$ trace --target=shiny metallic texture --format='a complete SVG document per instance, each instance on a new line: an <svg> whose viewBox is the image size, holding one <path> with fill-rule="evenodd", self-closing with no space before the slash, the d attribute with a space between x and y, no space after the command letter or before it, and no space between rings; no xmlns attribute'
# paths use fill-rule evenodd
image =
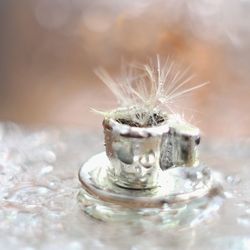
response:
<svg viewBox="0 0 250 250"><path fill-rule="evenodd" d="M134 127L120 123L111 118L105 118L103 122L105 141L106 153L111 162L111 165L109 171L109 178L119 186L132 189L148 189L157 187L158 183L158 176L162 170L165 170L172 167L185 166L192 166L197 165L197 146L199 142L199 129L192 126L175 116L169 116L164 123L158 126L148 127Z"/></svg>

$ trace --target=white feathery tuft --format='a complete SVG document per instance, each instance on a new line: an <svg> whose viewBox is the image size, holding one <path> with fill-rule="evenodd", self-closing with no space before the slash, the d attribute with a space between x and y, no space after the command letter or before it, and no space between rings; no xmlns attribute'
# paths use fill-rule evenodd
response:
<svg viewBox="0 0 250 250"><path fill-rule="evenodd" d="M152 126L157 125L158 122L154 120L155 114L160 115L167 112L173 113L172 105L174 104L177 99L187 94L208 84L208 81L197 85L193 85L192 81L196 75L189 75L190 69L189 67L182 71L179 66L168 58L163 64L159 56L156 56L156 63L142 64L132 64L122 67L122 73L121 77L114 79L102 68L97 69L95 72L99 78L103 81L112 92L118 101L119 107L127 111L126 118L140 126L146 126L149 120L151 120ZM108 113L103 111L104 116L114 116L113 118L118 119L123 118L121 112L116 111ZM191 83L191 87L185 87Z"/></svg>

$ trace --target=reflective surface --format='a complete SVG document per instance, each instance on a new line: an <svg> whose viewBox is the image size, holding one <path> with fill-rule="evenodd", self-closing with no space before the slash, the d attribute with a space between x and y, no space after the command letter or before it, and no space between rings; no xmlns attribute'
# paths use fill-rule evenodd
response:
<svg viewBox="0 0 250 250"><path fill-rule="evenodd" d="M204 166L191 167L177 167L164 171L158 170L157 186L150 189L132 189L121 187L114 178L109 176L109 170L111 163L104 152L91 157L82 167L79 172L79 177L82 187L78 195L79 202L84 212L97 219L104 221L136 224L141 223L160 227L183 228L190 227L195 223L202 222L208 217L212 217L223 203L223 195L222 188L223 182L219 174L212 171L208 168ZM119 180L119 175L115 177Z"/></svg>
<svg viewBox="0 0 250 250"><path fill-rule="evenodd" d="M106 154L110 161L109 168L109 177L119 186L134 189L149 189L157 186L159 170L165 170L174 167L193 167L198 165L198 152L197 147L200 141L200 130L188 123L179 116L175 114L169 115L164 114L165 117L158 126L144 127L129 126L128 124L123 124L112 118L105 118L103 123L104 131L104 142L106 150ZM123 113L130 114L130 109ZM96 164L102 164L100 162Z"/></svg>
<svg viewBox="0 0 250 250"><path fill-rule="evenodd" d="M1 183L0 190L1 202L0 221L0 249L68 249L72 250L79 249L129 249L133 250L148 249L202 249L235 249L245 250L250 248L250 206L249 155L250 145L249 141L233 141L229 144L217 141L209 142L204 140L201 152L201 161L206 163L210 167L223 173L225 182L224 186L226 199L221 209L212 216L207 216L201 225L199 224L200 216L187 228L181 227L177 230L158 228L156 223L152 226L145 224L105 223L91 219L82 212L77 204L76 197L80 187L77 177L78 169L84 161L96 152L103 150L102 135L91 134L77 130L64 130L50 129L34 131L11 124L2 124L0 128L0 179Z"/></svg>

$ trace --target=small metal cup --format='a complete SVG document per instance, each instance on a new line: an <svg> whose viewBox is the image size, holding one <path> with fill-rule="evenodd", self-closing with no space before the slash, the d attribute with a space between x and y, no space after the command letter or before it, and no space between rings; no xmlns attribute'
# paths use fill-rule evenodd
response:
<svg viewBox="0 0 250 250"><path fill-rule="evenodd" d="M196 148L199 136L199 130L186 123L176 122L176 119L167 119L162 125L150 127L134 127L120 123L111 118L105 118L103 123L105 139L106 153L111 162L108 175L112 182L119 186L131 189L150 189L158 186L158 176L161 171L173 167L186 165L187 166L194 166L197 162L197 152Z"/></svg>
<svg viewBox="0 0 250 250"><path fill-rule="evenodd" d="M122 187L134 189L147 189L156 187L158 183L159 165L161 141L163 135L169 133L169 126L166 124L156 127L144 127L146 128L132 127L118 122L110 118L104 120L103 124L104 128L105 139L106 153L111 162L111 166L109 170L109 176L113 182Z"/></svg>

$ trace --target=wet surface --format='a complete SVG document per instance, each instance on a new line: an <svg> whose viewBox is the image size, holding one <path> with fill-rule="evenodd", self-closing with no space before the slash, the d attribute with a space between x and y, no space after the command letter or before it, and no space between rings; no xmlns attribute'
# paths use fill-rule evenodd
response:
<svg viewBox="0 0 250 250"><path fill-rule="evenodd" d="M201 151L202 160L211 167L223 173L225 180L224 186L226 199L221 209L212 216L210 216L201 224L193 222L187 229L164 229L157 226L123 224L115 223L105 223L91 219L80 210L76 200L76 196L80 187L77 177L77 173L80 166L88 157L103 150L102 141L102 135L91 135L78 130L59 130L55 129L37 130L29 130L13 124L2 124L0 128L0 215L0 249L68 249L72 250L85 249L129 249L133 250L148 249L202 249L225 249L250 249L250 190L249 155L250 143L246 141L235 143L231 145L220 142L208 143L204 145ZM197 216L196 222L200 220Z"/></svg>

